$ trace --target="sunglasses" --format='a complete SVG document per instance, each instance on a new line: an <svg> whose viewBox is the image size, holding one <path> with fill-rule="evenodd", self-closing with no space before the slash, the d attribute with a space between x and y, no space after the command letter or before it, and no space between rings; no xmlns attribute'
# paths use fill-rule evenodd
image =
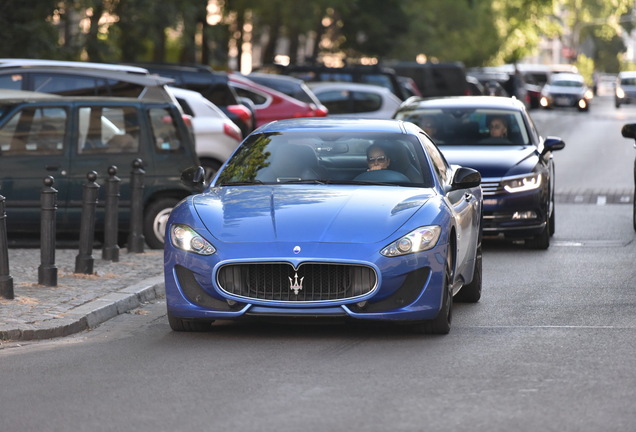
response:
<svg viewBox="0 0 636 432"><path fill-rule="evenodd" d="M387 158L386 156L385 156L374 157L376 158L371 157L367 158L368 163L372 163L371 164L378 162L376 163L382 163L386 162Z"/></svg>

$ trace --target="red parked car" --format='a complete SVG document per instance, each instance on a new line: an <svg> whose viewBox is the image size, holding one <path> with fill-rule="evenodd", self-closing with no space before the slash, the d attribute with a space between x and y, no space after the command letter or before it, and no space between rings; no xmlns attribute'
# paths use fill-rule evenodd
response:
<svg viewBox="0 0 636 432"><path fill-rule="evenodd" d="M321 109L312 104L308 104L271 88L258 84L249 79L237 74L230 74L230 79L229 83L240 97L248 98L254 103L254 107L256 114L256 127L260 126L275 120L294 118L313 117L325 117L328 113L325 109Z"/></svg>

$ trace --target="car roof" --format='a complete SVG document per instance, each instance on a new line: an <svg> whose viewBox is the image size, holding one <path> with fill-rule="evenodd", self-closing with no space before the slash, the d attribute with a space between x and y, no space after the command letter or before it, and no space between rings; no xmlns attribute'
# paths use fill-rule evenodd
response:
<svg viewBox="0 0 636 432"><path fill-rule="evenodd" d="M619 77L636 77L636 71L624 71L619 73Z"/></svg>
<svg viewBox="0 0 636 432"><path fill-rule="evenodd" d="M582 75L574 73L560 72L558 73L554 73L551 77L550 81L563 80L578 81L583 82L584 80L582 76Z"/></svg>
<svg viewBox="0 0 636 432"><path fill-rule="evenodd" d="M437 108L454 107L477 108L490 108L497 109L520 110L524 109L523 104L518 100L510 97L490 96L452 96L438 98L424 99L416 97L410 98L403 102L400 109L408 109L418 107Z"/></svg>
<svg viewBox="0 0 636 432"><path fill-rule="evenodd" d="M143 74L148 74L147 70L143 68L134 66L91 62L71 61L63 61L43 59L11 58L0 58L0 68L11 67L36 67L41 66L67 68L81 68L127 72Z"/></svg>
<svg viewBox="0 0 636 432"><path fill-rule="evenodd" d="M300 85L305 82L298 78L286 75L275 74L271 73L257 72L252 72L245 76L245 77L249 79L256 78L262 79L264 81L281 81Z"/></svg>
<svg viewBox="0 0 636 432"><path fill-rule="evenodd" d="M117 79L145 86L164 85L173 82L173 79L150 74L148 70L142 68L124 65L119 65L85 62L61 61L34 59L6 59L0 59L0 72L14 69L34 71L51 72L69 74L78 74L96 77Z"/></svg>
<svg viewBox="0 0 636 432"><path fill-rule="evenodd" d="M268 133L284 131L347 131L370 132L406 133L408 124L400 120L386 119L340 119L325 117L321 118L308 118L290 119L275 121L261 127L257 131L261 133Z"/></svg>
<svg viewBox="0 0 636 432"><path fill-rule="evenodd" d="M384 93L393 94L390 89L382 86L371 84L358 83L352 82L339 82L324 81L320 82L307 82L308 87L313 90L318 90L326 88L330 88L339 90L343 89L352 90L367 91L379 93Z"/></svg>
<svg viewBox="0 0 636 432"><path fill-rule="evenodd" d="M26 91L8 90L0 90L0 104L15 104L33 102L44 102L61 103L70 102L93 103L108 105L119 104L123 103L140 105L145 104L158 104L163 105L171 103L167 101L159 100L142 100L132 97L114 97L92 96L61 96L53 94Z"/></svg>

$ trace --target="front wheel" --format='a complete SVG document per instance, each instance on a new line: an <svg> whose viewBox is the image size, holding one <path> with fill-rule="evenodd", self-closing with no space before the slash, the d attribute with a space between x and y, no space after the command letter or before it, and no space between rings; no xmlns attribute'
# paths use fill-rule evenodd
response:
<svg viewBox="0 0 636 432"><path fill-rule="evenodd" d="M167 314L170 327L173 331L182 332L206 332L211 330L212 324L215 320L191 320L178 318L174 316L169 312Z"/></svg>
<svg viewBox="0 0 636 432"><path fill-rule="evenodd" d="M476 253L473 276L473 280L468 284L463 286L459 292L455 295L454 299L460 302L475 303L479 301L481 297L482 285L482 248L479 244Z"/></svg>
<svg viewBox="0 0 636 432"><path fill-rule="evenodd" d="M155 249L162 249L164 246L165 235L168 218L172 210L179 201L177 198L162 198L148 205L144 213L144 219L143 230L145 239L150 248Z"/></svg>
<svg viewBox="0 0 636 432"><path fill-rule="evenodd" d="M436 318L432 320L423 321L413 325L413 329L417 332L425 334L437 334L444 335L450 332L452 318L453 300L451 289L453 277L453 265L451 261L451 252L449 252L449 258L447 259L445 271L443 293L443 299L441 308Z"/></svg>

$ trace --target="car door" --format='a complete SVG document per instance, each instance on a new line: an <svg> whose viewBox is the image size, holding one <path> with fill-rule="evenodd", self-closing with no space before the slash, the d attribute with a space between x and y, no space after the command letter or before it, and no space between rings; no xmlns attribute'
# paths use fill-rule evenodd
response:
<svg viewBox="0 0 636 432"><path fill-rule="evenodd" d="M472 263L473 253L479 240L480 220L480 205L479 196L476 196L472 189L459 189L455 190L451 190L445 194L448 203L453 213L456 224L457 235L456 258L456 274L460 274L464 272L465 268ZM433 143L423 137L422 139L433 162L434 167L443 184L447 187L451 185L456 166L449 166L443 155Z"/></svg>
<svg viewBox="0 0 636 432"><path fill-rule="evenodd" d="M140 126L140 113L137 105L102 101L78 103L74 112L74 136L72 152L72 162L70 172L70 188L68 200L68 218L76 223L80 223L84 189L88 173L92 171L97 172L97 182L99 186L98 199L97 224L101 225L103 208L106 197L106 184L109 166L117 167L117 176L120 180L120 206L124 209L130 206L130 174L134 160L140 158L146 164L151 163L142 152Z"/></svg>
<svg viewBox="0 0 636 432"><path fill-rule="evenodd" d="M70 166L67 129L70 110L64 105L43 102L19 104L0 120L0 193L6 198L7 220L7 228L9 232L37 232L40 225L40 199L45 177L51 176L55 179L53 186L57 191L57 219L59 224L64 224L68 192L68 175Z"/></svg>

